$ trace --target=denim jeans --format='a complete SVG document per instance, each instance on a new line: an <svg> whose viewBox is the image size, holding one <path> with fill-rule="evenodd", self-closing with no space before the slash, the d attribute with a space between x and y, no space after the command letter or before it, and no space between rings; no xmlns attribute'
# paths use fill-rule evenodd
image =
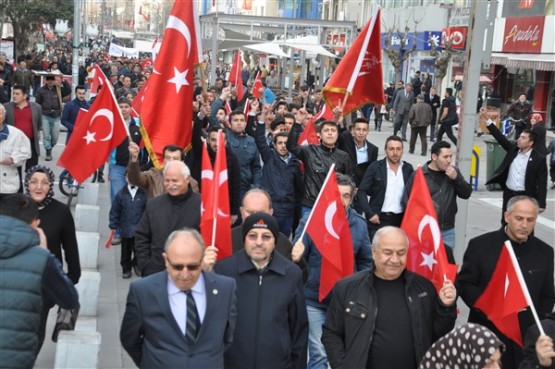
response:
<svg viewBox="0 0 555 369"><path fill-rule="evenodd" d="M109 169L110 189L111 203L113 204L116 194L127 184L125 177L126 166L124 166L113 164L109 164Z"/></svg>
<svg viewBox="0 0 555 369"><path fill-rule="evenodd" d="M42 115L42 123L43 139L43 143L45 150L51 150L56 144L58 140L60 129L61 122L59 117L51 117L46 115Z"/></svg>
<svg viewBox="0 0 555 369"><path fill-rule="evenodd" d="M307 306L307 311L309 326L308 348L309 358L307 368L310 369L327 369L328 365L326 352L323 344L321 340L322 332L322 327L325 321L326 315L325 310L310 306Z"/></svg>
<svg viewBox="0 0 555 369"><path fill-rule="evenodd" d="M279 217L281 216L275 216L274 214L274 218L277 222L279 227L280 232L284 234L289 238L291 234L294 218L294 214L289 215L291 216Z"/></svg>
<svg viewBox="0 0 555 369"><path fill-rule="evenodd" d="M301 205L301 219L305 217L305 215L310 213L312 211L312 207L308 207L303 205L302 207Z"/></svg>
<svg viewBox="0 0 555 369"><path fill-rule="evenodd" d="M453 251L454 250L456 241L455 228L450 228L452 229L444 230L442 232L442 239L445 245L450 247Z"/></svg>

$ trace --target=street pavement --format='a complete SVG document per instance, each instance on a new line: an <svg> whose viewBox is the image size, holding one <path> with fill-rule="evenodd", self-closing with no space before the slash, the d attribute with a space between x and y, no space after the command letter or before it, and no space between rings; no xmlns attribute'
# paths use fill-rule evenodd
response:
<svg viewBox="0 0 555 369"><path fill-rule="evenodd" d="M120 346L119 335L120 323L124 314L126 298L130 282L139 278L135 275L130 279L125 280L121 278L121 268L119 264L120 246L111 246L108 250L104 246L109 238L108 217L110 207L109 182L100 185L98 204L100 208L100 219L99 226L100 240L99 263L98 271L101 275L101 279L98 312L98 331L102 334L98 367L107 369L134 368L133 362ZM480 147L481 151L479 170L479 182L478 191L474 191L469 201L468 217L466 228L466 241L464 245L457 245L457 248L464 248L471 238L500 228L502 193L498 191L491 192L486 189L487 149L485 140L492 136L474 137L474 143ZM552 246L555 244L555 191L548 189L547 200L547 210L539 217L535 235ZM52 309L49 318L45 343L37 359L35 368L53 368L55 353L55 345L50 339L55 319L56 309ZM386 138L393 133L392 123L384 120L381 133L373 130L373 121L370 122L371 129L369 140L380 148L379 159L384 157L383 149ZM58 144L53 151L54 161L44 163L44 149L39 164L49 165L57 175L62 171L55 164L63 149L65 140L65 133L61 133ZM416 166L425 163L430 157L420 156L420 145L418 141L414 154L408 154L408 143L406 143L403 159ZM469 309L459 300L460 315L458 321L465 322ZM61 194L55 185L55 198L65 203L66 198ZM108 173L107 165L104 173ZM458 264L463 260L457 259Z"/></svg>

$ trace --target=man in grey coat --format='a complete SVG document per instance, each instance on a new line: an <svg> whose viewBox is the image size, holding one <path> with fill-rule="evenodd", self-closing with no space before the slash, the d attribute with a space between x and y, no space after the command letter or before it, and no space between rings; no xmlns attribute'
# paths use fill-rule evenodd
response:
<svg viewBox="0 0 555 369"><path fill-rule="evenodd" d="M412 85L409 83L407 83L403 91L398 91L395 96L393 104L393 110L395 114L394 127L394 135L397 135L398 131L401 130L402 137L403 141L407 141L406 138L406 133L408 121L408 116L410 109L413 104L414 100L414 94L412 91Z"/></svg>
<svg viewBox="0 0 555 369"><path fill-rule="evenodd" d="M421 142L421 156L427 156L427 141L426 134L427 128L431 121L433 116L432 108L425 102L425 98L423 94L417 95L417 103L412 106L409 112L409 120L411 127L411 136L409 148L409 153L414 153L417 136L420 136Z"/></svg>

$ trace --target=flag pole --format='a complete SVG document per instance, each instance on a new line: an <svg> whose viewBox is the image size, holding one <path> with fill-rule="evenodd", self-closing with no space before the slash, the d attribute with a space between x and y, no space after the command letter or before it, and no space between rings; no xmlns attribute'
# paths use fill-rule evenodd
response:
<svg viewBox="0 0 555 369"><path fill-rule="evenodd" d="M202 91L202 95L204 99L204 103L208 103L207 83L206 80L205 76L206 64L207 63L203 62L199 64L200 76Z"/></svg>
<svg viewBox="0 0 555 369"><path fill-rule="evenodd" d="M529 291L523 277L521 269L511 244L510 240L506 240L504 244L508 251L515 270L526 300L529 306L537 326L541 335L546 335L538 315L535 307L532 301L530 296Z"/></svg>
<svg viewBox="0 0 555 369"><path fill-rule="evenodd" d="M334 162L331 166L319 193L318 196L308 217L303 230L299 238L302 241L306 232L307 227L313 215L314 209L318 203L325 188L331 176L331 175L335 169L335 164Z"/></svg>

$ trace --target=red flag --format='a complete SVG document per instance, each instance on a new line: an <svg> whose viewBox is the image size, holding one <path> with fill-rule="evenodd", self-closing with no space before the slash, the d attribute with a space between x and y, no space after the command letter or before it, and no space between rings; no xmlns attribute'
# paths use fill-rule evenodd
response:
<svg viewBox="0 0 555 369"><path fill-rule="evenodd" d="M407 269L419 274L432 281L437 291L441 289L444 283L445 277L451 281L455 281L457 270L457 264L449 264L441 235L436 214L427 183L424 177L421 166L416 171L410 196L401 227L405 232L409 240L409 247L407 261Z"/></svg>
<svg viewBox="0 0 555 369"><path fill-rule="evenodd" d="M298 144L300 145L319 144L319 139L316 128L315 129L314 123L315 119L313 117L307 124L302 133L299 137L298 140Z"/></svg>
<svg viewBox="0 0 555 369"><path fill-rule="evenodd" d="M313 118L314 122L315 122L320 119L329 120L333 120L334 116L333 114L333 110L329 108L327 104L324 104L322 108Z"/></svg>
<svg viewBox="0 0 555 369"><path fill-rule="evenodd" d="M230 83L235 85L237 94L237 100L239 101L243 99L244 95L243 83L242 76L241 71L242 73L242 63L241 56L238 50L235 55L234 61L232 66L228 80Z"/></svg>
<svg viewBox="0 0 555 369"><path fill-rule="evenodd" d="M108 81L104 73L100 67L96 63L90 71L87 78L89 86L89 90L92 95L96 95L98 92L98 87L106 85L113 86Z"/></svg>
<svg viewBox="0 0 555 369"><path fill-rule="evenodd" d="M529 305L527 302L523 288L519 280L516 269L520 267L514 264L508 248L507 242L502 249L494 272L486 288L474 304L474 307L480 309L496 327L499 331L512 340L522 346L522 340L521 331L518 318L518 313Z"/></svg>
<svg viewBox="0 0 555 369"><path fill-rule="evenodd" d="M381 36L381 11L380 7L375 7L371 18L357 37L351 47L341 61L323 90L323 95L328 104L332 105L339 100L343 101L347 93L348 98L342 112L345 116L368 102L379 104L385 104L383 82Z"/></svg>
<svg viewBox="0 0 555 369"><path fill-rule="evenodd" d="M226 100L225 105L226 115L230 116L229 115L233 112L232 111L229 101Z"/></svg>
<svg viewBox="0 0 555 369"><path fill-rule="evenodd" d="M335 165L332 165L307 222L305 230L312 240L322 256L320 287L319 292L319 302L327 296L338 280L352 274L354 270L354 257L351 234L346 212L342 204L335 173Z"/></svg>
<svg viewBox="0 0 555 369"><path fill-rule="evenodd" d="M149 87L145 92L141 110L141 133L154 164L157 168L161 168L163 146L170 144L176 145L187 149L190 145L192 132L192 107L194 83L193 81L195 65L199 64L202 54L198 21L198 14L195 8L195 1L176 0L168 20L163 41L153 71L149 80Z"/></svg>
<svg viewBox="0 0 555 369"><path fill-rule="evenodd" d="M252 94L255 98L260 99L262 95L260 91L260 89L264 87L261 79L260 70L257 74L253 84L252 90Z"/></svg>
<svg viewBox="0 0 555 369"><path fill-rule="evenodd" d="M243 112L245 116L245 119L247 119L250 111L250 103L251 103L250 99L246 99L244 107Z"/></svg>
<svg viewBox="0 0 555 369"><path fill-rule="evenodd" d="M139 118L141 111L142 106L144 99L144 95L146 91L148 88L148 80L147 80L141 89L140 89L135 97L132 102L132 108L131 115L135 118Z"/></svg>
<svg viewBox="0 0 555 369"><path fill-rule="evenodd" d="M56 165L66 168L78 182L83 182L97 170L107 159L111 151L120 144L128 135L126 126L113 93L110 88L103 88L98 94L88 113L81 113L76 121L72 137L66 146Z"/></svg>
<svg viewBox="0 0 555 369"><path fill-rule="evenodd" d="M207 245L215 245L218 249L218 261L232 254L231 222L229 196L227 163L223 131L220 130L218 134L218 148L214 165L214 169L212 170L207 150L206 143L204 146L201 178L202 200L201 233Z"/></svg>

